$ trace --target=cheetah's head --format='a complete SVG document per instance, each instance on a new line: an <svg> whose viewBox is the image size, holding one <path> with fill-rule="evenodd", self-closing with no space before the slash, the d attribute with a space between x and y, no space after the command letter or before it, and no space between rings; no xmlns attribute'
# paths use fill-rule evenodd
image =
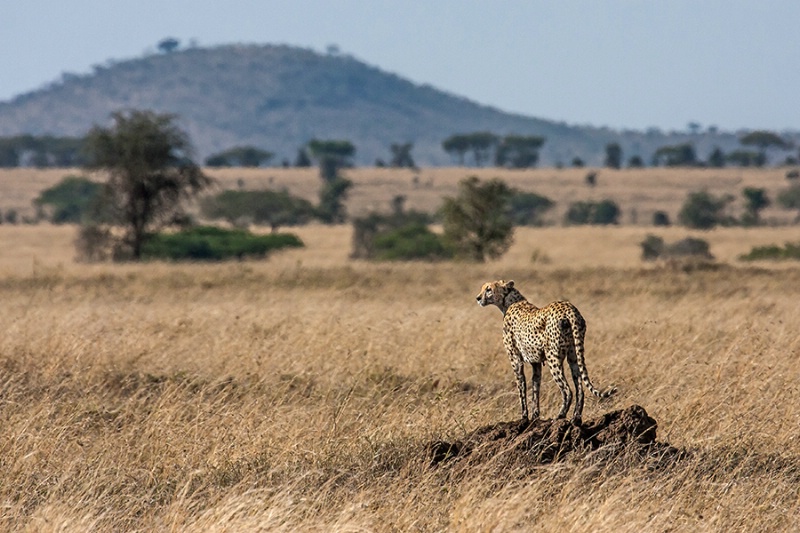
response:
<svg viewBox="0 0 800 533"><path fill-rule="evenodd" d="M480 292L476 298L478 304L483 307L489 305L496 305L502 310L504 310L504 303L508 292L514 289L514 281L496 280L498 281L488 282L483 285Z"/></svg>

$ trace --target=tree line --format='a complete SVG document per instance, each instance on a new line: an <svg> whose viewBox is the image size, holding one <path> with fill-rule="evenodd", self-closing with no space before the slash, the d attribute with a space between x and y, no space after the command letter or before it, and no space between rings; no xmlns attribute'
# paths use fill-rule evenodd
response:
<svg viewBox="0 0 800 533"><path fill-rule="evenodd" d="M739 136L740 148L726 153L717 147L703 160L691 142L661 146L647 160L642 154L634 154L626 160L622 145L616 142L606 144L603 166L616 169L666 166L671 167L763 167L768 163L770 154L786 152L795 148L793 144L776 133L764 130L756 130ZM451 135L442 141L442 148L456 165L477 167L492 166L503 168L533 168L539 164L540 150L546 141L546 137L533 135L499 135L483 131ZM87 162L86 137L67 137L21 135L0 138L0 168L12 168L21 166L46 167L80 167ZM275 163L275 154L269 150L249 145L237 145L215 153L205 158L204 163L207 167L262 167ZM388 159L377 158L374 166L396 168L417 168L412 152L414 145L411 141L390 144ZM284 167L311 167L314 149L313 140L299 148L293 160L283 158L277 165ZM337 140L339 153L335 157L347 159L350 166L356 148L349 140ZM786 155L781 164L792 165L800 164L800 153ZM575 167L585 167L584 159L576 155L570 163ZM327 163L336 165L335 158L324 156ZM334 149L332 144L325 149Z"/></svg>
<svg viewBox="0 0 800 533"><path fill-rule="evenodd" d="M664 166L671 167L702 167L721 168L729 165L741 167L762 167L767 164L769 152L791 150L795 146L777 134L766 130L756 130L739 136L739 143L743 146L726 154L719 147L715 147L705 161L699 157L692 142L664 146L657 149L651 158L650 165L654 167ZM619 143L610 143L606 145L604 163L606 167L618 169L623 167L623 151ZM634 168L646 166L643 158L639 155L634 155L628 160L627 167ZM787 155L781 164L788 165L796 165L800 160L800 152L797 156Z"/></svg>

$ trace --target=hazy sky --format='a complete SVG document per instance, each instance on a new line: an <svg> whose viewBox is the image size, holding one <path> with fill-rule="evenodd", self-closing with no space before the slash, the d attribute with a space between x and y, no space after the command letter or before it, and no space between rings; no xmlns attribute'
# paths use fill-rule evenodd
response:
<svg viewBox="0 0 800 533"><path fill-rule="evenodd" d="M723 129L756 128L800 130L800 0L481 0L248 0L27 0L4 1L0 13L0 102L42 86L60 77L61 72L89 73L93 64L136 57L154 50L158 41L167 36L204 46L232 43L283 43L324 51L329 44L381 69L507 111L577 124L637 129L652 127L683 130L690 121Z"/></svg>

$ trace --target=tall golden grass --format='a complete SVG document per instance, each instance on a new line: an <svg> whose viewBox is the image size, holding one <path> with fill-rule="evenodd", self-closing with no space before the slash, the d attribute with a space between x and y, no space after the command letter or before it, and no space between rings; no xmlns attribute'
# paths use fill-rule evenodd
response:
<svg viewBox="0 0 800 533"><path fill-rule="evenodd" d="M349 227L298 228L308 247L258 261L216 264L84 265L73 261L74 227L4 225L0 227L0 463L0 529L7 531L437 531L446 530L695 531L789 531L800 527L800 443L798 439L800 268L740 265L734 258L752 245L791 239L791 229L723 229L703 234L720 261L717 266L689 271L641 263L638 244L651 228L547 228L518 230L514 247L501 260L484 264L369 263L349 260ZM478 307L473 299L483 280L510 277L535 304L568 297L587 318L587 367L596 386L618 385L620 393L608 402L587 401L584 419L636 402L659 421L659 438L689 451L685 460L652 470L623 454L611 460L595 454L535 469L533 474L507 470L493 461L469 471L429 466L425 445L436 439L455 440L478 427L518 416L514 380L500 341L501 313ZM545 418L556 413L561 399L549 376L544 376L542 410ZM660 233L671 240L686 233L670 227Z"/></svg>

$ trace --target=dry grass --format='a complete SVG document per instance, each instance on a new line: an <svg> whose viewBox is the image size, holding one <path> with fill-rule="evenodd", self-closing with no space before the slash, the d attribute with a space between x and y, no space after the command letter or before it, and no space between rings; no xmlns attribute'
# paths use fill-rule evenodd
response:
<svg viewBox="0 0 800 533"><path fill-rule="evenodd" d="M547 217L548 222L560 223L570 203L579 200L599 200L608 198L616 201L623 211L621 222L626 225L651 226L653 211L664 210L674 220L688 192L706 189L715 194L730 194L734 196L733 214L739 215L744 205L741 192L744 187L763 187L774 201L778 191L788 186L784 168L755 169L675 169L657 168L616 170L606 169L556 169L550 168L521 170L458 168L426 168L415 172L407 169L356 168L345 171L355 184L347 203L350 214L361 215L371 210L387 210L391 199L396 195L406 195L408 208L432 212L440 206L442 197L455 194L458 182L467 176L476 175L482 179L500 177L514 187L527 191L533 191L553 199L558 205ZM281 168L237 169L211 169L207 172L216 179L218 188L237 188L241 185L248 189L287 187L292 193L317 201L320 182L317 169L285 169ZM81 174L80 169L0 169L0 211L15 209L25 216L33 216L31 202L43 189L55 184L68 174ZM778 224L790 222L795 214L772 206L763 211L764 220ZM591 188L585 184L585 175L593 171L598 173L597 185Z"/></svg>
<svg viewBox="0 0 800 533"><path fill-rule="evenodd" d="M205 265L83 265L72 262L73 227L0 226L0 298L4 307L0 319L0 462L0 529L38 531L244 531L570 530L574 531L791 530L800 526L800 442L797 437L800 371L797 323L800 313L800 269L742 267L733 257L758 242L780 242L789 230L724 230L703 234L724 265L694 272L641 266L638 245L648 228L553 228L519 231L515 247L500 261L483 265L374 264L348 261L349 228L300 228L308 247L258 262ZM428 467L424 444L439 438L454 439L479 426L513 418L518 408L512 375L500 344L500 313L476 306L473 299L482 280L510 276L534 302L569 297L588 318L587 363L595 384L620 386L620 394L607 403L587 402L585 418L637 402L659 421L659 438L690 451L688 459L657 471L625 456L610 460L592 456L540 468L531 476L489 464L466 473ZM543 415L552 416L561 401L549 376L543 384ZM679 229L667 229L667 238L683 236Z"/></svg>
<svg viewBox="0 0 800 533"><path fill-rule="evenodd" d="M204 265L86 265L73 262L75 227L0 225L0 466L0 530L7 531L432 531L449 530L692 531L786 531L800 528L799 365L800 267L739 264L735 258L755 245L797 241L797 228L720 229L695 235L708 240L719 265L691 271L642 264L639 244L649 232L674 240L691 234L682 228L658 229L630 224L620 227L519 229L512 249L500 260L486 264L374 264L349 260L350 228L310 226L296 229L308 247L279 254L266 261ZM626 455L610 459L597 454L535 469L533 475L503 468L500 460L468 470L429 467L424 446L435 439L458 439L475 428L517 416L516 390L500 340L500 313L476 306L473 299L482 281L510 277L537 304L564 297L573 301L588 319L587 364L595 385L617 384L621 392L603 405L588 399L584 418L637 403L659 421L659 438L690 451L686 460L654 470ZM601 171L598 189L585 188L582 170L539 170L505 175L515 185L559 199L576 195L617 196L676 212L690 184L704 183L717 193L752 185L781 188L784 180L780 171L723 171L719 182L704 171L651 173L647 187L633 187L644 174ZM464 169L422 170L416 189L407 171L359 169L350 211L385 205L393 194L408 194L410 207L426 209L453 190ZM235 187L240 176L248 187L286 185L312 198L319 183L315 172L271 170L218 172L221 185ZM25 171L32 174L0 174L1 209L21 208L41 190L68 172ZM548 376L543 381L542 414L552 417L561 400Z"/></svg>

